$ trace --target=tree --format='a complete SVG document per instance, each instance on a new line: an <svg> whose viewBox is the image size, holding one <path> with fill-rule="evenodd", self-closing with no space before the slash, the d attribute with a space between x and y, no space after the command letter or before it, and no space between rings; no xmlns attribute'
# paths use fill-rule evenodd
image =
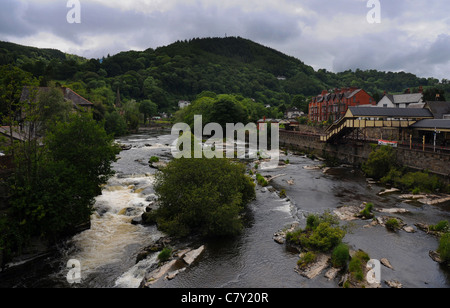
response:
<svg viewBox="0 0 450 308"><path fill-rule="evenodd" d="M165 168L157 174L156 179L155 192L159 196L160 206L156 215L159 228L170 235L182 237L194 233L209 237L222 236L232 236L237 234L241 231L243 224L241 215L247 204L255 197L254 184L250 178L245 175L245 167L241 164L236 163L229 160L216 158L210 159L181 158L174 160Z"/></svg>
<svg viewBox="0 0 450 308"><path fill-rule="evenodd" d="M145 126L148 118L149 117L151 117L157 114L158 106L150 100L145 100L140 104L139 109L139 110L144 116L144 124Z"/></svg>
<svg viewBox="0 0 450 308"><path fill-rule="evenodd" d="M105 129L108 134L116 137L125 135L127 132L127 124L125 120L117 111L112 111L114 112L108 113L105 116Z"/></svg>
<svg viewBox="0 0 450 308"><path fill-rule="evenodd" d="M101 193L101 187L113 173L111 166L119 150L113 143L113 139L107 135L103 128L88 114L72 114L67 122L60 122L50 128L41 147L34 148L36 152L28 160L20 150L16 152L17 156L14 174L10 180L10 189L9 208L6 218L0 224L0 249L7 249L9 258L14 251L20 251L30 237L41 237L47 240L57 240L66 235L73 234L81 224L88 223L93 210L94 198Z"/></svg>
<svg viewBox="0 0 450 308"><path fill-rule="evenodd" d="M369 155L368 161L362 165L363 171L370 177L377 179L381 179L389 173L392 168L396 166L396 159L395 152L392 147L386 146L382 146L378 148L374 148L372 152Z"/></svg>

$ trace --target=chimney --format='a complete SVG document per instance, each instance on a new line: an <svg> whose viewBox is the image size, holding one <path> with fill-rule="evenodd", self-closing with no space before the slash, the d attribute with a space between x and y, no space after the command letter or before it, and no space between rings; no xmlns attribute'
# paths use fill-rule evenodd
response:
<svg viewBox="0 0 450 308"><path fill-rule="evenodd" d="M321 95L324 96L329 92L327 90L323 90Z"/></svg>
<svg viewBox="0 0 450 308"><path fill-rule="evenodd" d="M408 88L405 93L408 94L410 94L411 93L410 88Z"/></svg>
<svg viewBox="0 0 450 308"><path fill-rule="evenodd" d="M423 86L420 86L419 89L419 93L423 94Z"/></svg>

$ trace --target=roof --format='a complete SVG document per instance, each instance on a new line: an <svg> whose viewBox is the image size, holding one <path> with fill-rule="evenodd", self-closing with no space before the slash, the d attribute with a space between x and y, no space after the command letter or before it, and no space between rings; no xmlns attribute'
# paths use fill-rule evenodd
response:
<svg viewBox="0 0 450 308"><path fill-rule="evenodd" d="M443 129L450 130L450 120L438 119L426 119L417 122L413 125L410 127L414 128L433 129Z"/></svg>
<svg viewBox="0 0 450 308"><path fill-rule="evenodd" d="M422 102L423 97L423 93L415 93L411 94L407 94L393 95L389 94L385 95L392 103L397 104L407 104L418 103Z"/></svg>
<svg viewBox="0 0 450 308"><path fill-rule="evenodd" d="M433 118L432 113L428 109L408 108L394 108L372 107L349 107L349 110L354 117L377 117L400 118Z"/></svg>
<svg viewBox="0 0 450 308"><path fill-rule="evenodd" d="M56 88L60 89L64 96L64 99L69 101L70 100L76 107L79 106L88 107L93 105L91 102L81 96L71 89L66 87ZM24 87L22 92L21 99L22 101L27 100L29 99L30 93L30 87ZM47 87L40 87L38 88L37 89L38 93L43 93L48 92L53 88Z"/></svg>
<svg viewBox="0 0 450 308"><path fill-rule="evenodd" d="M428 101L427 103L426 101L426 106L430 109L433 114L435 119L443 119L443 116L446 115L450 114L450 102L436 101Z"/></svg>

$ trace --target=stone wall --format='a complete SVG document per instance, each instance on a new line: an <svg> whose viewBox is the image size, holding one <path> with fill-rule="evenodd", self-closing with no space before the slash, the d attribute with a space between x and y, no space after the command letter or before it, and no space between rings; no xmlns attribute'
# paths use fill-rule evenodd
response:
<svg viewBox="0 0 450 308"><path fill-rule="evenodd" d="M280 145L323 157L327 157L336 159L342 163L359 166L368 159L372 149L370 142L349 142L345 144L339 144L337 145L320 142L320 136L308 134L305 135L297 132L280 131ZM448 181L450 178L450 155L441 153L425 152L418 150L411 150L408 148L396 148L398 162L403 165L416 170L427 170L432 173L445 177Z"/></svg>

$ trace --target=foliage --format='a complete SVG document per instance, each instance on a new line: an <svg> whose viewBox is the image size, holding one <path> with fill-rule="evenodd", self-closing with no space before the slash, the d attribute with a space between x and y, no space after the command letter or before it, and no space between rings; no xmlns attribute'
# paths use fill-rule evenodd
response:
<svg viewBox="0 0 450 308"><path fill-rule="evenodd" d="M105 130L107 133L116 137L122 136L126 134L127 132L127 124L124 118L116 111L112 111L114 112L108 113L105 116L105 120L104 124Z"/></svg>
<svg viewBox="0 0 450 308"><path fill-rule="evenodd" d="M160 161L159 157L153 156L152 156L149 161L151 163L155 163Z"/></svg>
<svg viewBox="0 0 450 308"><path fill-rule="evenodd" d="M370 259L370 258L367 253L366 253L362 251L359 251L355 253L355 254L351 259L351 260L349 264L349 271L352 277L358 281L363 281L364 277L364 267L365 269L367 263Z"/></svg>
<svg viewBox="0 0 450 308"><path fill-rule="evenodd" d="M421 192L425 192L429 193L438 190L445 190L445 184L435 175L431 175L427 172L417 171L419 172L408 172L392 168L381 180L382 183L388 183L393 185L401 189L406 190L413 190L413 193L417 194Z"/></svg>
<svg viewBox="0 0 450 308"><path fill-rule="evenodd" d="M314 252L305 252L297 262L297 266L298 265L300 269L303 269L316 260L317 256Z"/></svg>
<svg viewBox="0 0 450 308"><path fill-rule="evenodd" d="M327 213L322 216L310 215L307 218L307 225L305 230L297 230L293 232L289 232L286 236L286 240L307 249L311 251L328 252L332 250L340 244L346 233L343 229L339 227L337 219L330 214Z"/></svg>
<svg viewBox="0 0 450 308"><path fill-rule="evenodd" d="M158 258L158 260L162 263L168 261L170 258L172 254L172 249L168 247L166 247L159 253Z"/></svg>
<svg viewBox="0 0 450 308"><path fill-rule="evenodd" d="M8 242L6 248L10 254L20 251L30 238L35 236L50 240L56 240L75 231L81 225L89 222L95 197L101 192L100 185L105 184L108 178L112 173L111 164L115 159L117 149L105 132L101 125L96 123L89 114L74 114L69 117L67 122L60 122L50 128L42 146L37 147L37 141L32 139L15 145L15 171L10 180L10 190L9 207L7 215L7 224L3 224L0 239L0 243Z"/></svg>
<svg viewBox="0 0 450 308"><path fill-rule="evenodd" d="M370 219L374 217L373 212L372 214L373 206L374 206L373 203L367 203L364 209L360 212L360 216L364 218L365 219Z"/></svg>
<svg viewBox="0 0 450 308"><path fill-rule="evenodd" d="M153 50L123 52L101 59L85 59L72 55L68 55L56 50L32 48L4 42L0 42L0 65L10 64L20 68L41 80L41 84L46 84L53 80L62 81L69 86L78 86L74 90L94 103L101 103L109 108L114 104L114 94L119 88L123 99L127 101L133 99L137 101L150 100L157 105L159 110L174 112L178 100L196 100L198 94L203 92L211 98L215 96L207 93L239 94L256 100L261 106L257 110L264 109L265 104L271 104L270 117L278 117L283 108L277 109L281 106L295 106L306 112L308 96L316 95L325 89L355 86L364 89L379 100L384 90L393 93L403 92L407 87L415 91L420 86L424 86L424 94L434 98L436 91L450 92L450 85L433 78L421 78L405 72L382 72L374 70L351 70L335 73L322 69L316 71L299 60L240 37L229 37L225 38L209 38L181 41ZM277 76L284 76L286 80L278 80ZM104 95L99 96L99 89Z"/></svg>
<svg viewBox="0 0 450 308"><path fill-rule="evenodd" d="M264 187L268 186L268 182L265 177L262 176L262 175L258 173L257 175L256 173L256 179L258 183L260 186Z"/></svg>
<svg viewBox="0 0 450 308"><path fill-rule="evenodd" d="M385 224L385 225L388 230L395 231L399 229L400 229L400 224L398 220L394 218L390 218L392 219L387 220Z"/></svg>
<svg viewBox="0 0 450 308"><path fill-rule="evenodd" d="M396 165L396 161L395 152L393 148L388 146L380 146L382 147L375 148L370 154L367 162L362 165L362 170L368 175L366 176L372 177L376 179L381 179Z"/></svg>
<svg viewBox="0 0 450 308"><path fill-rule="evenodd" d="M349 249L348 245L347 245L343 243L340 244L334 248L331 261L332 261L333 267L337 268L341 268L345 266L350 258Z"/></svg>
<svg viewBox="0 0 450 308"><path fill-rule="evenodd" d="M255 197L254 184L245 173L245 167L241 164L235 163L229 160L216 158L210 159L203 158L199 159L180 158L172 161L161 171L157 173L155 188L156 193L159 197L160 206L157 212L157 222L159 228L170 235L182 237L194 233L209 237L237 235L243 227L242 214L247 204Z"/></svg>
<svg viewBox="0 0 450 308"><path fill-rule="evenodd" d="M450 233L445 233L440 239L438 251L442 260L447 263L450 264Z"/></svg>
<svg viewBox="0 0 450 308"><path fill-rule="evenodd" d="M430 231L445 232L450 232L450 228L449 223L447 220L443 220L434 225L430 225L429 228Z"/></svg>

